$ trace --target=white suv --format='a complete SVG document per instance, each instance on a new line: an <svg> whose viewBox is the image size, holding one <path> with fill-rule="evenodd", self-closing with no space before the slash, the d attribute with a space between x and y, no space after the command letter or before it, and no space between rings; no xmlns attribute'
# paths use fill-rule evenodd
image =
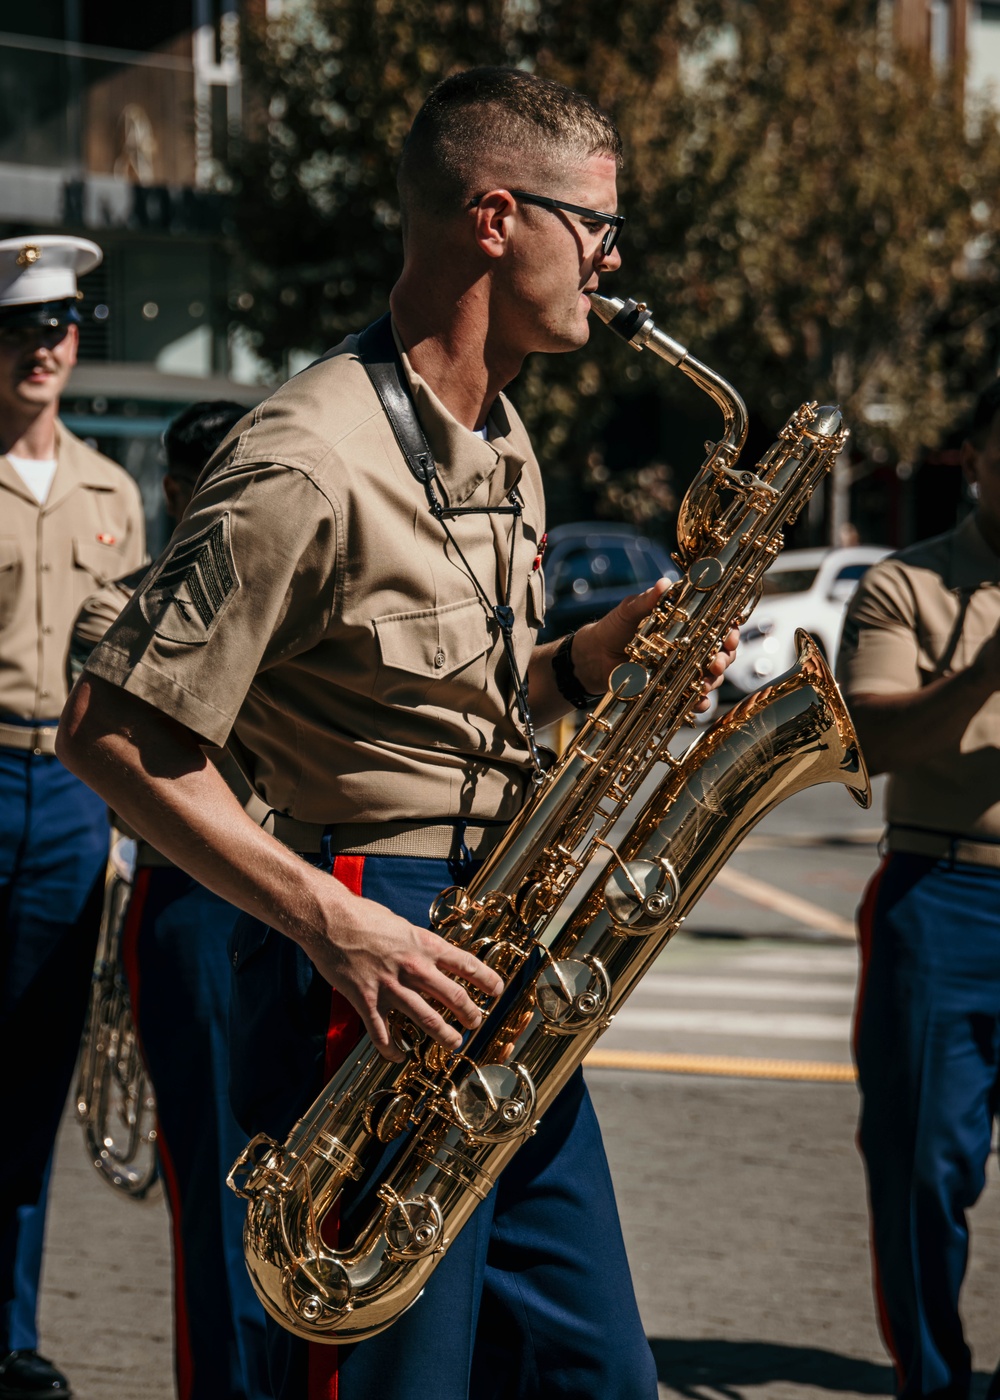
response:
<svg viewBox="0 0 1000 1400"><path fill-rule="evenodd" d="M795 660L794 632L803 627L819 645L832 666L835 659L848 603L866 569L891 551L872 545L838 548L783 551L764 576L764 591L759 604L741 629L741 642L736 658L726 673L727 690L731 687L739 694L748 694L792 666Z"/></svg>

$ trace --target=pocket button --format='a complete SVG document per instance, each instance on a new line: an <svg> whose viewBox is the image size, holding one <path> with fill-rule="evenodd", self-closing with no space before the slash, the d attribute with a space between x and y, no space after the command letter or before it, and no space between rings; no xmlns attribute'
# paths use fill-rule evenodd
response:
<svg viewBox="0 0 1000 1400"><path fill-rule="evenodd" d="M446 659L445 652L439 648L436 652L433 659L433 664L435 668L439 669L444 666Z"/></svg>

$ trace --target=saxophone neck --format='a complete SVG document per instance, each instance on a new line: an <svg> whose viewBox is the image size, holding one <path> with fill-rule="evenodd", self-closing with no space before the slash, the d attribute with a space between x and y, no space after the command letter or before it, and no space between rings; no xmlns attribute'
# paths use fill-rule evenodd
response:
<svg viewBox="0 0 1000 1400"><path fill-rule="evenodd" d="M680 370L716 403L723 415L724 430L716 451L721 453L726 464L736 460L742 450L747 435L748 417L745 403L736 389L721 376L690 354L686 348L657 326L645 303L606 297L594 292L589 297L593 310L608 327L638 351L648 349Z"/></svg>

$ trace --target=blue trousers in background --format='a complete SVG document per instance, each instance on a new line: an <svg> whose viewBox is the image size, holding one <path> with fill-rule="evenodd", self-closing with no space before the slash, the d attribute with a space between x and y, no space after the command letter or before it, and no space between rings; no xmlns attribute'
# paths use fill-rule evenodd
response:
<svg viewBox="0 0 1000 1400"><path fill-rule="evenodd" d="M265 1400L269 1395L263 1309L255 1296L245 1264L241 1238L246 1206L225 1185L226 1174L247 1141L229 1106L228 1018L230 981L228 942L237 911L175 867L139 869L126 920L122 950L139 1037L157 1101L159 1156L172 1226L174 1265L175 1365L179 1400Z"/></svg>
<svg viewBox="0 0 1000 1400"><path fill-rule="evenodd" d="M1000 1087L1000 870L905 854L891 854L865 894L861 920L862 970L855 1035L862 1104L859 1143L868 1173L877 1300L884 1337L895 1362L900 1400L967 1400L972 1366L957 1305L969 1254L966 1212L982 1193Z"/></svg>
<svg viewBox="0 0 1000 1400"><path fill-rule="evenodd" d="M367 1342L341 1348L301 1342L268 1319L272 1387L277 1400L613 1400L656 1400L657 1382L654 1362L639 1319L601 1136L581 1072L577 1072L547 1113L537 1134L526 1142L441 1261L419 1300L391 1327ZM234 1109L248 1132L266 1131L282 1140L335 1066L327 1046L337 1045L342 1056L361 1030L356 1017L290 940L244 915L233 935L232 1085ZM444 886L467 879L470 872L445 861L387 856L338 856L331 871L350 888L427 927L429 903ZM345 1194L340 1237L348 1240L360 1210Z"/></svg>
<svg viewBox="0 0 1000 1400"><path fill-rule="evenodd" d="M0 750L0 1065L4 1065L4 1110L6 1122L15 1126L0 1157L0 1350L37 1348L37 1300L44 1234L47 1187L54 1141L71 1082L87 1004L100 918L109 835L105 804L52 756L4 748Z"/></svg>

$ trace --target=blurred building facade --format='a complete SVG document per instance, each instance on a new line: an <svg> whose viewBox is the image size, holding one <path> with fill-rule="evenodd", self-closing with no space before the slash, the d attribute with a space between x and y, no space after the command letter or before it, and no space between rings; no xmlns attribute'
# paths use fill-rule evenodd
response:
<svg viewBox="0 0 1000 1400"><path fill-rule="evenodd" d="M234 397L251 404L261 396L252 387L234 385L224 236L226 157L241 128L241 88L238 55L238 0L161 0L145 5L112 0L43 0L34 6L2 6L0 24L0 238L31 232L65 232L92 238L105 251L102 266L83 280L80 364L63 403L68 425L127 466L143 487L158 543L159 435L172 413L195 397ZM252 378L248 365L236 366L238 378Z"/></svg>
<svg viewBox="0 0 1000 1400"><path fill-rule="evenodd" d="M171 414L194 398L231 397L251 405L261 396L258 364L231 333L230 277L226 251L226 163L240 137L245 102L239 62L239 27L248 12L278 13L296 0L159 0L142 6L126 0L41 0L35 5L0 8L0 236L62 231L93 238L104 248L104 264L83 281L81 361L63 405L68 425L125 465L138 478L147 500L154 549L166 528L159 514L160 434ZM842 516L860 527L863 538L897 545L936 531L961 508L962 488L954 449L917 464L861 464ZM1000 0L872 0L874 10L898 40L959 75L967 94L991 88L1000 97ZM704 436L699 421L691 439Z"/></svg>

